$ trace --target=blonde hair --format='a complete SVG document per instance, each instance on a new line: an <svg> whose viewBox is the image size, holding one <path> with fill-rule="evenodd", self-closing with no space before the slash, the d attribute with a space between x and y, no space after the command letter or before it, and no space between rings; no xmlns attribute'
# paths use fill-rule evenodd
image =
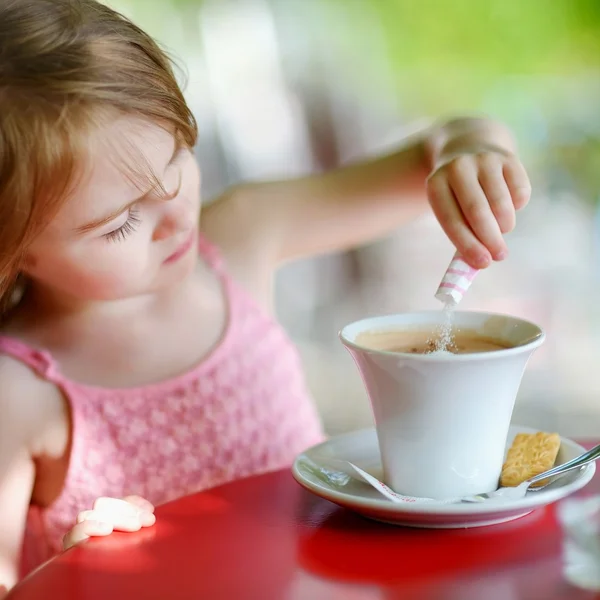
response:
<svg viewBox="0 0 600 600"><path fill-rule="evenodd" d="M27 249L60 208L73 186L87 139L102 117L114 111L150 120L170 130L179 144L192 148L197 138L197 126L175 77L171 60L152 38L121 14L94 0L3 0L0 4L0 315L5 311L22 268Z"/></svg>

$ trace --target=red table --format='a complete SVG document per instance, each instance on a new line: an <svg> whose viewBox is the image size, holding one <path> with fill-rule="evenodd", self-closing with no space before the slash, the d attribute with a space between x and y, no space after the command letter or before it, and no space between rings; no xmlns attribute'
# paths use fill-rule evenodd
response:
<svg viewBox="0 0 600 600"><path fill-rule="evenodd" d="M202 600L333 600L590 600L600 595L575 589L563 581L561 573L561 534L551 506L511 523L482 528L442 531L401 528L371 522L302 490L287 470L242 480L158 507L156 527L134 534L115 534L108 538L92 540L53 559L14 588L9 600ZM600 474L581 493L600 493Z"/></svg>

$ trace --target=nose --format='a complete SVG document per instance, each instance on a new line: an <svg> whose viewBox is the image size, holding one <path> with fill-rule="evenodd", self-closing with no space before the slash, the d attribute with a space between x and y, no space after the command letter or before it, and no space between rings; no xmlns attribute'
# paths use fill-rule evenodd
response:
<svg viewBox="0 0 600 600"><path fill-rule="evenodd" d="M190 229L190 211L185 202L181 198L177 197L171 200L162 201L158 207L159 218L153 236L153 241L159 241Z"/></svg>

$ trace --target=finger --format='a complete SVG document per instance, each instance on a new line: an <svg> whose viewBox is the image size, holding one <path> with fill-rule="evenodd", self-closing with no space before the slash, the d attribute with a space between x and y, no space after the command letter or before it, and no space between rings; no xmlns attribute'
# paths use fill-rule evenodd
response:
<svg viewBox="0 0 600 600"><path fill-rule="evenodd" d="M115 530L129 532L138 531L142 526L142 515L148 515L148 517L144 517L144 523L155 516L150 513L145 513L131 504L123 500L111 498L100 498L94 502L94 510L80 513L80 517L84 514L83 518L110 522Z"/></svg>
<svg viewBox="0 0 600 600"><path fill-rule="evenodd" d="M507 248L498 224L479 182L473 163L466 157L461 157L452 162L448 170L448 182L457 200L464 218L473 232L479 240L488 250L495 260L501 260L507 256Z"/></svg>
<svg viewBox="0 0 600 600"><path fill-rule="evenodd" d="M73 527L63 538L63 549L67 549L86 540L90 537L97 537L106 536L112 533L113 529L112 525L106 522L94 520L83 520Z"/></svg>
<svg viewBox="0 0 600 600"><path fill-rule="evenodd" d="M488 251L476 237L467 224L450 187L444 176L437 175L427 180L428 195L432 209L439 223L450 240L462 255L466 262L476 269L486 268L491 263L491 257Z"/></svg>
<svg viewBox="0 0 600 600"><path fill-rule="evenodd" d="M513 156L506 160L504 164L503 171L504 177L511 195L513 204L516 210L523 208L529 201L531 194L531 183L524 167L517 157Z"/></svg>
<svg viewBox="0 0 600 600"><path fill-rule="evenodd" d="M496 159L493 161L485 162L480 166L479 175L479 182L488 201L490 207L502 234L507 233L514 229L516 221L515 209L512 198L503 174L503 164Z"/></svg>

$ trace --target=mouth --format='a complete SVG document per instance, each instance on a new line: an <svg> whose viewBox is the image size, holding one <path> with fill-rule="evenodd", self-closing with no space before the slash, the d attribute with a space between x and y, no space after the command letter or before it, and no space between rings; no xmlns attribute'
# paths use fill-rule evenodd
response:
<svg viewBox="0 0 600 600"><path fill-rule="evenodd" d="M177 261L187 254L191 249L194 245L196 237L195 231L192 231L181 245L169 256L165 259L164 263L169 264Z"/></svg>

